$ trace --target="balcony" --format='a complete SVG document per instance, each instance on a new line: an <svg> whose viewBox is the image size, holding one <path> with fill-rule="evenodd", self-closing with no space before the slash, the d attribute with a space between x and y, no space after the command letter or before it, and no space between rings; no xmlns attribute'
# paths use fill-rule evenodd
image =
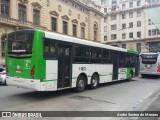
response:
<svg viewBox="0 0 160 120"><path fill-rule="evenodd" d="M37 26L32 23L33 22L26 21L22 22L17 19L10 18L8 17L0 16L0 23L3 24L11 26L13 26L24 29L25 28L36 29L47 30L47 28L42 26Z"/></svg>

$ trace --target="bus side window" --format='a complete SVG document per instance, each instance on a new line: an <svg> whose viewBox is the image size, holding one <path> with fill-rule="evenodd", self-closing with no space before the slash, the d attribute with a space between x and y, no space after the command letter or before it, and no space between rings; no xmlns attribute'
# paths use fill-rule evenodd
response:
<svg viewBox="0 0 160 120"><path fill-rule="evenodd" d="M45 38L44 41L44 55L45 59L54 59L56 55L55 54L55 42L53 40Z"/></svg>

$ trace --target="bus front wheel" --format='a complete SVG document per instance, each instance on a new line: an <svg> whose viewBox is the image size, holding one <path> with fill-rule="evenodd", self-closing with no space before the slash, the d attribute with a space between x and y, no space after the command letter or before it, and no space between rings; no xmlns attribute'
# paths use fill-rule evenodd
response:
<svg viewBox="0 0 160 120"><path fill-rule="evenodd" d="M81 92L85 90L86 86L86 78L82 75L81 75L77 78L76 89L75 87L76 92Z"/></svg>
<svg viewBox="0 0 160 120"><path fill-rule="evenodd" d="M96 89L99 83L99 79L98 75L94 74L93 74L91 78L90 88L92 89Z"/></svg>

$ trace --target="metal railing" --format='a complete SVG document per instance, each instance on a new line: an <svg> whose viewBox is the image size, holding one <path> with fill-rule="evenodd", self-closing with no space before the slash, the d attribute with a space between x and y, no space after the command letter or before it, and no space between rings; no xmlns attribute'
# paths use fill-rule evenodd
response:
<svg viewBox="0 0 160 120"><path fill-rule="evenodd" d="M2 24L6 24L12 26L23 28L31 28L34 29L32 28L37 29L47 30L47 28L42 26L33 24L32 22L26 21L21 21L17 19L10 18L8 17L0 16L0 23Z"/></svg>

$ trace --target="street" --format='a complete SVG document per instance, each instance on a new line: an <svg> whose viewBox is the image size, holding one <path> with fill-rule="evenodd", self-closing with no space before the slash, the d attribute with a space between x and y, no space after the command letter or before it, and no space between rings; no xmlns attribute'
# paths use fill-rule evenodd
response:
<svg viewBox="0 0 160 120"><path fill-rule="evenodd" d="M111 83L104 84L100 85L97 89L93 90L87 89L83 92L81 93L77 93L73 92L73 89L66 90L53 92L36 92L31 90L1 85L0 88L0 105L1 111L141 111L146 110L157 98L159 94L160 96L160 79L158 78L134 78L134 80L129 82L123 81Z"/></svg>

